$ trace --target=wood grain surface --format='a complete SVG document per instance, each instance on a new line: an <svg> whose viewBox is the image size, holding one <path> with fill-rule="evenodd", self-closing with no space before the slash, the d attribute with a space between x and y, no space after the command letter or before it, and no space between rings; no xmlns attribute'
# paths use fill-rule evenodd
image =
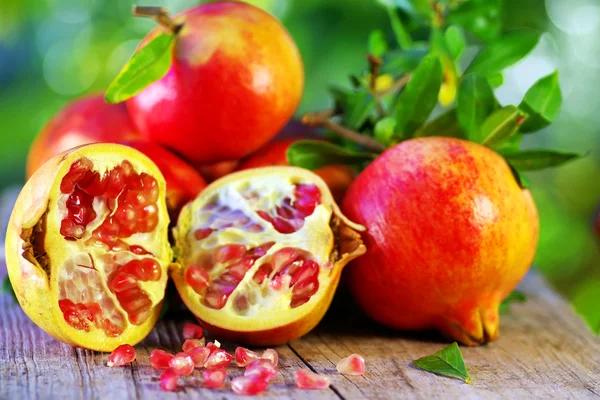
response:
<svg viewBox="0 0 600 400"><path fill-rule="evenodd" d="M470 386L458 380L435 375L419 370L412 365L412 360L433 353L448 343L434 333L403 334L382 327L368 320L343 293L337 296L332 308L323 321L312 333L287 345L276 348L280 355L279 375L266 393L259 397L265 399L501 399L585 399L600 398L600 339L592 334L566 303L534 274L530 274L520 286L530 297L526 303L513 305L508 313L502 315L501 338L488 346L461 349L473 382ZM220 399L239 398L228 389L210 390L202 388L201 374L196 371L191 378L181 381L181 389L175 393L161 392L158 385L158 373L148 365L148 352L157 347L177 352L182 342L181 327L190 315L184 312L163 320L143 343L137 346L137 359L130 367L110 368L105 366L108 355L70 347L55 340L34 325L8 295L0 295L0 398L5 399L145 399L161 398ZM332 382L331 389L323 391L305 391L295 388L293 377L295 371L302 366L330 376ZM360 353L367 359L367 374L363 377L347 377L337 374L334 364L351 353ZM240 375L241 371L233 366L229 371L229 377ZM236 343L223 343L226 350L233 352Z"/></svg>

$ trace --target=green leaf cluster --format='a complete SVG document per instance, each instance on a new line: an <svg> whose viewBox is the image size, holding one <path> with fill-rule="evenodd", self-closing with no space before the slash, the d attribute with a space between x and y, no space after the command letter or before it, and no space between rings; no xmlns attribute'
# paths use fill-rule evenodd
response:
<svg viewBox="0 0 600 400"><path fill-rule="evenodd" d="M502 0L380 0L390 19L393 37L387 37L382 29L374 30L368 38L369 67L350 78L351 88L332 88L331 92L335 102L335 117L342 126L363 135L370 136L387 148L407 139L434 136L441 136L466 139L488 147L502 155L508 163L518 183L523 187L529 186L523 172L558 166L577 158L578 154L543 149L521 151L520 146L524 135L539 131L551 124L558 116L562 103L558 71L542 78L533 84L518 105L500 104L494 94L494 88L503 85L503 70L519 62L535 48L540 38L540 33L527 30L502 32ZM342 162L361 168L374 151L362 153L364 149L345 139L338 141L339 145L297 144L290 149L288 161L293 165L309 168ZM470 63L463 69L461 61L467 49L476 54ZM423 37L423 32L428 32L427 41L414 40ZM353 156L339 156L349 149ZM302 151L315 153L303 156ZM375 67L372 59L380 60Z"/></svg>

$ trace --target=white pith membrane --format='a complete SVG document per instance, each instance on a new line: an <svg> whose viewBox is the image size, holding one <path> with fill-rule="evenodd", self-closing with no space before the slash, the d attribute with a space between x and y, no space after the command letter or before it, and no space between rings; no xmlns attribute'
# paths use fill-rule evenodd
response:
<svg viewBox="0 0 600 400"><path fill-rule="evenodd" d="M351 229L360 230L364 228L345 220L342 224L334 212L334 201L322 181L318 184L316 176L307 171L289 167L262 168L260 173L249 175L250 171L238 175L240 179L231 178L216 187L212 185L196 200L184 209L175 233L179 254L178 261L181 267L179 278L174 276L176 283L185 278L186 267L193 266L203 267L210 276L210 285L221 282L231 266L241 263L239 256L221 263L217 259L223 246L244 245L246 252L245 258L260 246L267 252L256 257L241 280L237 283L223 306L216 306L206 299L208 289L201 292L186 290L202 309L201 316L214 316L225 313L233 318L232 323L267 317L266 311L274 315L280 312L291 313L303 313L329 289L329 283L341 267L334 267L342 256L338 253L335 241L340 234L333 231L343 225L345 238L357 242L350 247L347 257L354 258L365 251L359 236ZM268 219L280 215L277 210L285 203L293 209L297 205L299 187L312 192L311 186L319 190L318 201L311 214L291 218L295 231L288 233L279 232ZM304 296L294 296L293 273L279 274L282 270L299 271L308 260L318 263L317 288L313 286L307 289ZM264 265L269 274L260 284L254 278ZM271 217L261 217L260 211L268 213ZM300 287L301 280L296 280L295 285ZM187 218L189 224L181 224Z"/></svg>
<svg viewBox="0 0 600 400"><path fill-rule="evenodd" d="M154 309L162 300L167 278L164 260L169 258L165 253L166 227L168 222L161 206L153 202L158 211L158 223L153 231L145 233L136 233L128 237L121 237L121 246L111 248L107 245L93 240L91 235L108 217L113 216L123 200L121 194L114 200L109 200L113 203L112 211L107 205L105 196L101 195L94 197L92 206L96 216L85 226L85 232L81 238L68 240L60 233L61 223L69 214L66 204L71 193L61 193L60 182L77 160L86 159L93 163L92 171L98 172L102 177L121 164L125 159L122 154L114 154L103 152L99 158L92 154L86 154L73 158L57 176L57 181L54 197L58 199L55 206L50 205L46 217L46 230L54 233L44 237L44 246L51 264L49 269L55 271L55 276L50 276L52 289L57 294L56 303L68 325L77 330L86 331L102 330L107 337L118 337L130 325L142 325ZM122 306L115 292L109 289L109 278L132 260L156 260L161 272L157 280L144 280L136 279L136 285L144 294L128 300L129 312ZM149 171L143 163L132 157L126 159L133 167L134 173L139 175L143 172L155 177L156 171ZM143 313L136 314L131 307L136 301L143 306ZM130 246L138 246L150 254L135 254ZM156 185L165 185L158 181Z"/></svg>

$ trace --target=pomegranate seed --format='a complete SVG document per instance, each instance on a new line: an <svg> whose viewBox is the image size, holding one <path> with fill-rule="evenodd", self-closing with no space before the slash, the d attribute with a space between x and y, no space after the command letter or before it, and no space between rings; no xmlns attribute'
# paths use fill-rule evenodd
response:
<svg viewBox="0 0 600 400"><path fill-rule="evenodd" d="M241 347L237 347L235 351L235 362L238 367L244 367L253 361L259 359L259 354L248 349Z"/></svg>
<svg viewBox="0 0 600 400"><path fill-rule="evenodd" d="M225 369L221 368L219 369L207 370L201 371L204 379L204 386L208 388L217 389L223 386L225 379L227 375Z"/></svg>
<svg viewBox="0 0 600 400"><path fill-rule="evenodd" d="M360 355L356 354L351 354L351 355L339 361L336 366L337 371L342 374L347 375L364 375L365 371L365 362L364 358Z"/></svg>
<svg viewBox="0 0 600 400"><path fill-rule="evenodd" d="M236 310L239 313L245 313L248 311L249 307L249 302L248 297L246 294L242 293L238 294L234 301L234 306Z"/></svg>
<svg viewBox="0 0 600 400"><path fill-rule="evenodd" d="M191 349L188 353L192 359L194 363L195 368L203 368L208 358L211 353L210 349L206 347L198 347Z"/></svg>
<svg viewBox="0 0 600 400"><path fill-rule="evenodd" d="M205 364L205 368L210 369L222 368L230 364L233 358L233 356L222 349L217 349L212 351L209 356Z"/></svg>
<svg viewBox="0 0 600 400"><path fill-rule="evenodd" d="M173 370L178 376L188 375L192 373L194 369L194 363L189 355L185 353L177 353L169 362L169 369Z"/></svg>
<svg viewBox="0 0 600 400"><path fill-rule="evenodd" d="M201 326L191 323L185 323L183 329L183 335L184 339L201 339L204 335L203 329Z"/></svg>
<svg viewBox="0 0 600 400"><path fill-rule="evenodd" d="M152 367L156 369L165 369L169 368L169 364L174 355L170 353L160 349L154 349L149 356L149 360Z"/></svg>
<svg viewBox="0 0 600 400"><path fill-rule="evenodd" d="M189 354L192 349L199 347L204 347L205 343L205 339L203 338L201 339L186 339L182 345L182 349L184 352Z"/></svg>
<svg viewBox="0 0 600 400"><path fill-rule="evenodd" d="M207 271L203 268L195 265L191 265L186 268L185 275L185 279L188 284L197 294L202 294L205 288L209 285L210 281L210 277Z"/></svg>
<svg viewBox="0 0 600 400"><path fill-rule="evenodd" d="M296 371L294 378L297 386L302 389L325 389L329 387L330 383L329 379L326 377L313 372L305 368Z"/></svg>
<svg viewBox="0 0 600 400"><path fill-rule="evenodd" d="M215 342L208 342L206 345L206 346L211 352L211 353L213 352L221 347L220 342L219 343L216 339Z"/></svg>
<svg viewBox="0 0 600 400"><path fill-rule="evenodd" d="M234 392L238 394L245 395L254 395L265 392L268 386L268 382L262 380L250 378L245 376L240 376L235 378L231 382L231 387Z"/></svg>
<svg viewBox="0 0 600 400"><path fill-rule="evenodd" d="M214 251L214 263L225 263L225 262L239 259L245 255L246 251L246 247L243 245L236 245L233 244L220 246Z"/></svg>
<svg viewBox="0 0 600 400"><path fill-rule="evenodd" d="M166 369L160 376L160 386L162 390L167 391L174 391L176 390L179 377L177 373L172 369Z"/></svg>
<svg viewBox="0 0 600 400"><path fill-rule="evenodd" d="M136 353L134 348L128 344L124 344L117 347L110 355L106 366L113 367L118 367L123 366L134 361L136 357Z"/></svg>
<svg viewBox="0 0 600 400"><path fill-rule="evenodd" d="M268 382L274 378L277 374L277 370L270 360L262 359L257 359L259 360L252 361L247 367L243 375L254 379L263 380Z"/></svg>
<svg viewBox="0 0 600 400"><path fill-rule="evenodd" d="M302 266L302 267L295 271L291 280L290 285L293 286L294 284L306 281L318 279L318 275L320 270L319 265L315 262L311 260L307 260Z"/></svg>
<svg viewBox="0 0 600 400"><path fill-rule="evenodd" d="M210 228L202 228L194 231L194 236L196 240L200 240L204 239L210 235L214 230Z"/></svg>
<svg viewBox="0 0 600 400"><path fill-rule="evenodd" d="M223 289L231 289L230 293L236 288L229 286L210 286L206 291L204 298L204 304L209 307L215 309L222 309L225 305L227 301L228 297L228 293L224 292Z"/></svg>
<svg viewBox="0 0 600 400"><path fill-rule="evenodd" d="M260 358L268 360L272 363L274 367L278 367L278 353L273 349L266 349L263 353Z"/></svg>

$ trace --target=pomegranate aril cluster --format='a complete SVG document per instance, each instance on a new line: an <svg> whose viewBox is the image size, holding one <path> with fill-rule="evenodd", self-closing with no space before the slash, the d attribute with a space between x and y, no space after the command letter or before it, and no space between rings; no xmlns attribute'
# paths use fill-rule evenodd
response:
<svg viewBox="0 0 600 400"><path fill-rule="evenodd" d="M272 224L277 231L284 234L294 233L303 227L305 218L311 215L316 207L320 203L321 193L317 186L313 184L294 184L294 198L286 197L282 200L282 204L275 207L274 211L258 210L257 213L262 219Z"/></svg>
<svg viewBox="0 0 600 400"><path fill-rule="evenodd" d="M73 163L61 181L60 192L66 196L65 205L67 214L61 222L60 234L68 241L83 239L90 223L100 217L94 207L94 202L104 204L107 210L105 219L89 236L85 245L101 247L108 251L126 251L138 256L151 254L139 245L129 245L122 239L138 232L150 232L156 229L158 222L158 184L155 178L145 173L137 174L130 162L126 160L103 175L93 170L93 161L83 157ZM124 316L115 307L114 300L104 294L104 289L90 254L89 266L76 262L77 268L68 276L59 278L60 291L59 306L67 323L77 329L89 332L92 327L104 330L108 336L118 336L124 331L126 324ZM112 269L106 283L125 311L130 323L138 325L146 321L152 313L152 302L148 296L138 285L138 281L159 281L162 273L160 265L152 258L137 260L135 259ZM73 283L86 282L83 292ZM84 297L92 301L81 302Z"/></svg>
<svg viewBox="0 0 600 400"><path fill-rule="evenodd" d="M185 273L185 277L186 281L194 291L203 296L203 303L208 307L216 309L220 309L224 307L229 297L244 277L246 273L254 264L258 259L266 255L268 251L274 244L274 242L269 242L262 245L247 249L246 246L234 244L220 246L213 250L211 257L213 263L205 268L201 266L193 265L187 266ZM207 269L212 269L212 266L217 263L224 264L227 266L221 275L211 280ZM242 302L242 298L236 300L237 309L241 312L249 307L248 299Z"/></svg>
<svg viewBox="0 0 600 400"><path fill-rule="evenodd" d="M62 220L60 232L68 240L77 240L83 238L87 227L97 216L96 212L93 207L94 198L98 198L104 202L110 213L100 226L92 232L91 243L97 243L101 246L106 246L111 250L128 250L129 246L121 240L137 233L152 232L158 224L158 210L156 205L159 195L158 183L155 178L145 173L137 174L130 163L126 160L102 176L97 172L93 171L93 162L86 158L81 158L72 164L67 174L63 177L60 187L61 192L68 196L65 204L68 212L66 217Z"/></svg>

